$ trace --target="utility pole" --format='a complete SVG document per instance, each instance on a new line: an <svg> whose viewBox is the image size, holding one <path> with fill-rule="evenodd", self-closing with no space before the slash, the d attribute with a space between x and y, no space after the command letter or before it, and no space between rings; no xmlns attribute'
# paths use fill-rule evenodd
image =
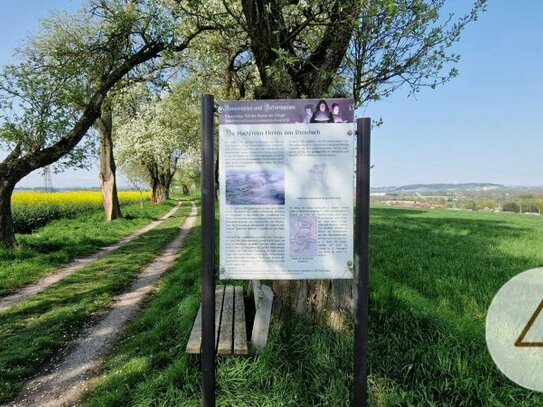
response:
<svg viewBox="0 0 543 407"><path fill-rule="evenodd" d="M44 181L44 190L47 192L52 192L54 188L53 187L51 173L50 168L49 166L45 166L43 170L42 174Z"/></svg>

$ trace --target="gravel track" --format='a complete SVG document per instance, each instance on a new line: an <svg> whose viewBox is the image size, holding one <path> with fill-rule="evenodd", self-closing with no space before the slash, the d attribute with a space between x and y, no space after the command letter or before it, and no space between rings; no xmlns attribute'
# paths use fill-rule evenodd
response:
<svg viewBox="0 0 543 407"><path fill-rule="evenodd" d="M175 264L185 238L196 222L197 212L196 206L192 203L192 211L180 228L180 232L167 246L163 252L144 268L126 291L114 298L112 305L101 321L96 324L85 329L80 338L70 349L66 356L44 373L29 381L23 388L18 397L8 406L33 406L48 407L73 406L77 404L83 394L88 388L89 381L99 369L101 358L111 347L115 340L126 324L139 310L143 300L154 288L162 275Z"/></svg>

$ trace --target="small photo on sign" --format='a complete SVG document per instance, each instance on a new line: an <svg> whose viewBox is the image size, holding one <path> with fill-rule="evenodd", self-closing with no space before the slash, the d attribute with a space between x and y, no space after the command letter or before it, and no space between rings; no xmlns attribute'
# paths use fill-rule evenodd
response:
<svg viewBox="0 0 543 407"><path fill-rule="evenodd" d="M283 171L271 170L227 170L225 176L226 204L231 205L285 205L285 179Z"/></svg>
<svg viewBox="0 0 543 407"><path fill-rule="evenodd" d="M315 215L290 215L290 257L295 258L303 257L308 258L316 257L317 253L317 219Z"/></svg>
<svg viewBox="0 0 543 407"><path fill-rule="evenodd" d="M346 123L350 120L342 118L345 114L347 118L353 114L347 110L343 103L334 102L330 103L325 100L320 100L315 104L308 103L304 107L305 114L303 122L308 124L313 123L321 124L324 123Z"/></svg>

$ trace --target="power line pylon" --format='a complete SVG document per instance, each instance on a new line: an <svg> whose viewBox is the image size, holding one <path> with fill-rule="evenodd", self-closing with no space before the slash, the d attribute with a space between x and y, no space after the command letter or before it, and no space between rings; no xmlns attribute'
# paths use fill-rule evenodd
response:
<svg viewBox="0 0 543 407"><path fill-rule="evenodd" d="M45 167L44 167L42 175L43 175L44 183L44 189L47 193L53 191L53 187L50 168L51 167L47 166Z"/></svg>

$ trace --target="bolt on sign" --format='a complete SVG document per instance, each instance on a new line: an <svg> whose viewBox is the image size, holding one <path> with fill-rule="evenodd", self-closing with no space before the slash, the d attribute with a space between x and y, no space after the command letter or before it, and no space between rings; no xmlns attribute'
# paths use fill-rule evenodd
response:
<svg viewBox="0 0 543 407"><path fill-rule="evenodd" d="M220 278L228 279L353 279L353 212L354 190L354 116L352 99L319 99L293 100L225 101L219 104L220 258Z"/></svg>

